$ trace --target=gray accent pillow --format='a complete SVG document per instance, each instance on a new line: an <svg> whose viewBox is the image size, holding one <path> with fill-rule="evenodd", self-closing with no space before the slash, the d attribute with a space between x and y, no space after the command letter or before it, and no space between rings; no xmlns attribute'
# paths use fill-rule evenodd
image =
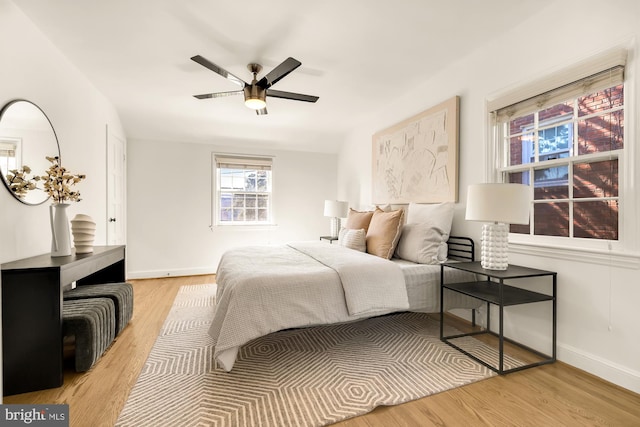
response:
<svg viewBox="0 0 640 427"><path fill-rule="evenodd" d="M449 202L434 204L424 204L410 203L407 210L407 224L403 227L401 237L394 256L410 261L423 264L435 264L447 261L447 244L452 224L454 212L454 204Z"/></svg>
<svg viewBox="0 0 640 427"><path fill-rule="evenodd" d="M442 229L429 223L416 223L403 225L402 234L396 249L396 257L421 264L437 264L447 260L447 244L443 239L444 233Z"/></svg>

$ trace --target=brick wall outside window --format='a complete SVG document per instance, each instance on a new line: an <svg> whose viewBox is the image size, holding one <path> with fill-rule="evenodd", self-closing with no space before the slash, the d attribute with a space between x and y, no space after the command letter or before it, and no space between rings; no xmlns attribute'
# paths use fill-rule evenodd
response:
<svg viewBox="0 0 640 427"><path fill-rule="evenodd" d="M624 85L619 85L572 99L538 111L510 119L506 125L505 143L508 148L508 164L504 171L506 181L533 185L533 226L511 225L511 232L538 235L617 240L619 236L618 226L619 206L619 157L624 147ZM544 146L540 139L544 137Z"/></svg>

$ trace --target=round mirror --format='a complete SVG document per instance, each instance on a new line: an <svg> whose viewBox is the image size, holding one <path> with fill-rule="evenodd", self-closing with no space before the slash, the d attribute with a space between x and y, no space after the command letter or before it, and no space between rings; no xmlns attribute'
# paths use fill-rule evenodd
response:
<svg viewBox="0 0 640 427"><path fill-rule="evenodd" d="M16 199L23 203L30 205L37 205L45 202L50 196L33 180L34 176L43 176L51 164L45 157L55 157L60 155L59 145L54 129L45 113L37 105L25 100L14 100L5 105L0 112L0 171L5 186Z"/></svg>

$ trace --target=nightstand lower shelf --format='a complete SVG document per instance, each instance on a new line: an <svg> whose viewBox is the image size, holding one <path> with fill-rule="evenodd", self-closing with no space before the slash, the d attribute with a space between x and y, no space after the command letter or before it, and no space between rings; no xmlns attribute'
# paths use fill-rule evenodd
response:
<svg viewBox="0 0 640 427"><path fill-rule="evenodd" d="M504 284L502 286L502 296L496 282L487 281L481 281L454 283L443 285L444 288L477 298L492 304L499 305L502 299L502 305L507 306L554 300L553 296L527 290Z"/></svg>

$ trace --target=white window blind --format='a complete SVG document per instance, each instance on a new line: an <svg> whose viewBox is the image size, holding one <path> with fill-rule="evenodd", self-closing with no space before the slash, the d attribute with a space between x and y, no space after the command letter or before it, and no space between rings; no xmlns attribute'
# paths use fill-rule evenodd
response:
<svg viewBox="0 0 640 427"><path fill-rule="evenodd" d="M266 170L271 170L273 161L272 158L264 157L235 156L225 155L216 155L215 158L216 164L218 168L237 169Z"/></svg>
<svg viewBox="0 0 640 427"><path fill-rule="evenodd" d="M615 86L623 83L624 79L624 66L618 65L614 67L584 78L547 91L523 100L511 105L495 110L495 120L502 123L507 122L513 117L517 117L553 106L568 99L574 98L589 93L594 93L599 90Z"/></svg>
<svg viewBox="0 0 640 427"><path fill-rule="evenodd" d="M592 57L532 82L515 89L509 89L503 92L495 95L487 100L487 111L493 112L545 93L583 79L597 74L605 70L613 69L619 66L625 66L628 54L627 48L616 48Z"/></svg>
<svg viewBox="0 0 640 427"><path fill-rule="evenodd" d="M16 143L11 142L7 141L1 141L0 139L0 156L5 157L15 157L16 155L16 150L17 146Z"/></svg>

